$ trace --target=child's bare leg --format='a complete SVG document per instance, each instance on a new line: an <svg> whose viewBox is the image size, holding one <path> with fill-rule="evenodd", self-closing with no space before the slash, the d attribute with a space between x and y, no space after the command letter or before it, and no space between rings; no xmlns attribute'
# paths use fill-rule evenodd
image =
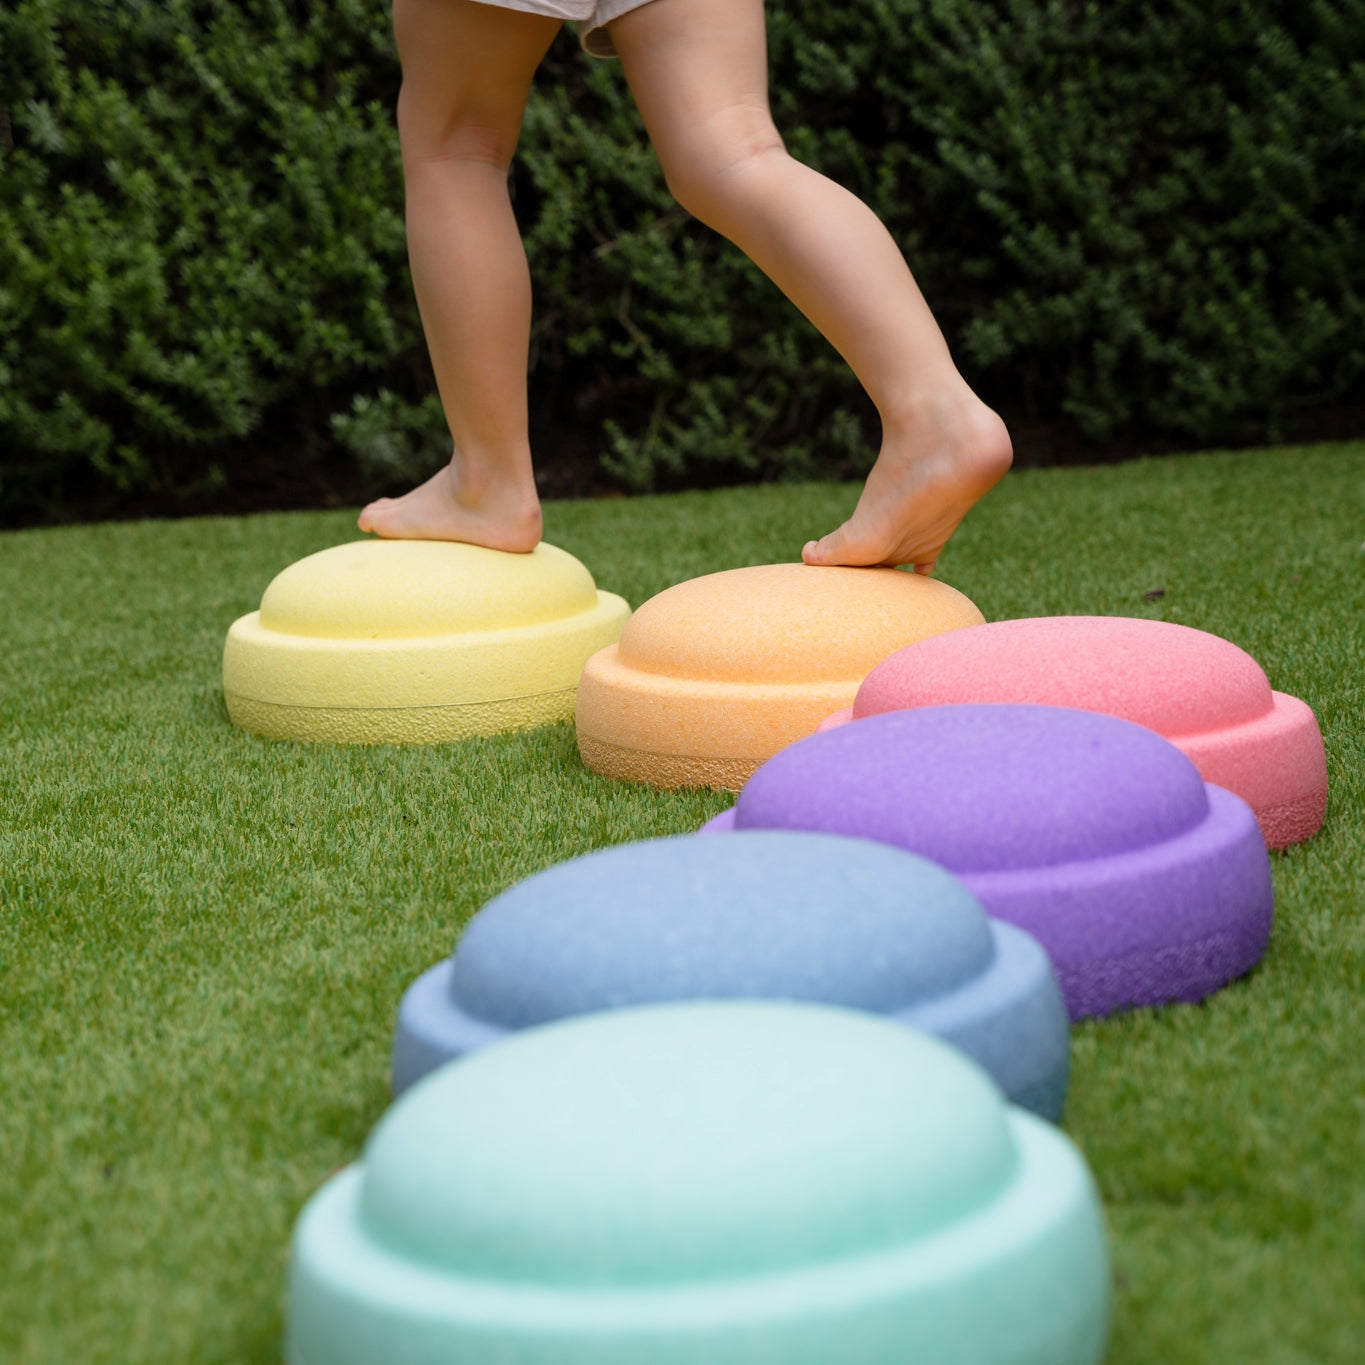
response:
<svg viewBox="0 0 1365 1365"><path fill-rule="evenodd" d="M874 214L852 194L788 156L769 115L763 0L653 0L610 24L612 37L672 191L687 210L734 242L760 266L845 357L879 409L883 425L883 445L851 520L802 552L807 562L826 564L914 564L927 572L968 509L1005 474L1012 458L1004 423L974 395L953 364L946 344L894 241Z"/></svg>
<svg viewBox="0 0 1365 1365"><path fill-rule="evenodd" d="M541 517L528 440L526 382L531 306L529 271L508 196L507 176L533 74L559 27L558 20L465 0L394 0L394 23L404 75L398 110L406 189L408 241L412 273L427 341L455 451L451 463L415 490L398 499L381 499L362 510L359 527L383 536L467 541L505 550L530 551L541 538Z"/></svg>

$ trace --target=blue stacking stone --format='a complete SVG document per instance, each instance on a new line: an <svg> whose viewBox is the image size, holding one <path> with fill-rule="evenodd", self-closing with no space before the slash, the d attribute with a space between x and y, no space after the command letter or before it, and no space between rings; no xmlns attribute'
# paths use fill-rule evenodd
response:
<svg viewBox="0 0 1365 1365"><path fill-rule="evenodd" d="M933 863L893 847L833 835L759 831L724 838L673 837L605 849L549 868L496 897L470 922L453 955L416 980L402 999L393 1047L393 1088L399 1094L435 1067L518 1031L582 1014L644 1004L706 999L770 999L821 1003L866 1011L934 1034L974 1058L1013 1102L1054 1120L1061 1114L1068 1072L1069 1022L1047 955L1029 934L987 917L979 902L957 879Z"/></svg>

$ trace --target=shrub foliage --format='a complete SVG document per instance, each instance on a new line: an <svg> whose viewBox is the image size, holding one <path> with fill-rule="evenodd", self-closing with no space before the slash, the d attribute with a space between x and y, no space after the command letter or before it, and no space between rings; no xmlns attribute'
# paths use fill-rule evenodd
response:
<svg viewBox="0 0 1365 1365"><path fill-rule="evenodd" d="M1365 366L1365 0L871 0L855 6L768 0L774 113L793 153L863 196L901 243L969 378L1009 417L1068 422L1087 437L1227 441L1289 436L1308 415L1358 397ZM0 511L11 521L102 497L109 506L150 492L174 502L322 468L351 488L410 480L448 452L405 268L401 174L392 114L399 78L385 6L376 0L14 0L0 11ZM589 61L566 32L551 51L533 94L511 183L537 286L531 381L538 458L552 466L561 447L595 451L608 474L630 487L858 470L875 452L876 422L843 362L741 254L682 212L667 193L617 64Z"/></svg>

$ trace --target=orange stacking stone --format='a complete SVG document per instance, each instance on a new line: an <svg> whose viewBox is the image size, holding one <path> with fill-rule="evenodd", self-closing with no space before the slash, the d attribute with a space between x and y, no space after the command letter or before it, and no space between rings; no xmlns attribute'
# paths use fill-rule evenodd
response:
<svg viewBox="0 0 1365 1365"><path fill-rule="evenodd" d="M725 571L678 584L647 601L630 619L620 640L589 658L579 685L576 714L579 748L586 766L605 775L664 787L701 786L738 790L760 764L787 745L810 734L830 711L850 705L865 675L891 653L932 635L983 623L981 612L962 594L939 580L898 570L776 564Z"/></svg>

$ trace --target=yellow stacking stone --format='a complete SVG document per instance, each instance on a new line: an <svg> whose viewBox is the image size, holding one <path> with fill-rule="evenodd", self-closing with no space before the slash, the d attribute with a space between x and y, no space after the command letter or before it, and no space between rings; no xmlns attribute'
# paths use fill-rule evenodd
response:
<svg viewBox="0 0 1365 1365"><path fill-rule="evenodd" d="M684 582L645 602L630 620L620 639L589 659L580 684L576 716L580 751L586 766L604 774L664 787L705 786L738 790L757 767L777 751L814 731L827 714L849 704L867 673L890 654L931 635L984 622L980 611L962 594L939 580L894 569L836 568L783 564L731 570Z"/></svg>
<svg viewBox="0 0 1365 1365"><path fill-rule="evenodd" d="M570 554L542 542L531 554L514 554L453 542L369 540L345 544L309 556L281 572L264 591L260 610L238 619L229 630L223 659L223 685L229 716L236 725L269 737L349 743L440 742L553 722L573 716L576 687L585 659L618 638L630 611L624 599L598 590L588 570Z"/></svg>

